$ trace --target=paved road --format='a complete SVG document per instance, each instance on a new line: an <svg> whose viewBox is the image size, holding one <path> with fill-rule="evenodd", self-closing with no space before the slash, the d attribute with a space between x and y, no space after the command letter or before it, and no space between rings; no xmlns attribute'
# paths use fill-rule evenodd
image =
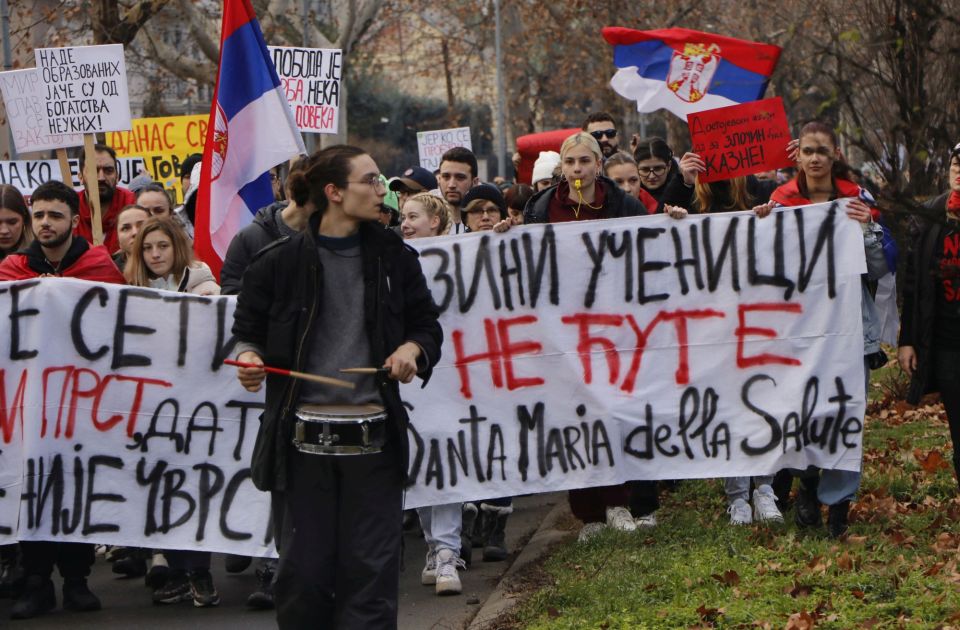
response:
<svg viewBox="0 0 960 630"><path fill-rule="evenodd" d="M196 629L211 630L266 629L275 627L273 611L249 611L243 603L256 584L252 568L240 574L225 574L222 557L214 556L214 581L221 595L221 606L210 609L196 609L188 602L171 606L153 606L142 579L118 579L111 573L109 564L98 558L90 586L103 602L105 608L97 613L73 614L57 609L34 620L9 622L10 600L0 600L0 627L39 629L100 630L107 628L134 628L146 630ZM461 596L436 597L431 587L422 586L419 581L426 548L421 537L411 534L405 535L405 571L401 574L399 626L401 630L442 629L459 629L464 627L491 593L515 556L521 542L527 541L549 511L564 496L556 493L518 498L507 531L507 544L513 553L507 562L489 563L478 562L469 570L460 574L465 589ZM60 599L59 582L56 578L58 603ZM472 597L477 604L467 604Z"/></svg>

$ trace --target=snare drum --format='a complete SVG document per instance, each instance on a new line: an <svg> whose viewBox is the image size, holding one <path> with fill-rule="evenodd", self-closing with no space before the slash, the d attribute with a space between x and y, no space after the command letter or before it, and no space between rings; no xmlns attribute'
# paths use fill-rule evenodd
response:
<svg viewBox="0 0 960 630"><path fill-rule="evenodd" d="M361 455L381 452L386 440L386 426L387 414L383 407L375 405L319 405L307 404L299 407L295 414L296 418L293 445L298 450L304 453L328 455Z"/></svg>

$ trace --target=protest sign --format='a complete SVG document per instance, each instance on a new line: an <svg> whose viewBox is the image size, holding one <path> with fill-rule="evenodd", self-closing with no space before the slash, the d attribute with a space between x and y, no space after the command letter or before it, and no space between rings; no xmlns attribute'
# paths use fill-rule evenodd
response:
<svg viewBox="0 0 960 630"><path fill-rule="evenodd" d="M82 134L53 135L49 133L44 98L46 90L41 84L40 74L34 68L0 73L0 88L16 151L23 153L52 150L83 145Z"/></svg>
<svg viewBox="0 0 960 630"><path fill-rule="evenodd" d="M697 176L700 182L713 182L795 165L787 156L786 148L791 138L788 124L781 97L768 99L693 113L687 116L693 152L699 154L706 164L706 171Z"/></svg>
<svg viewBox="0 0 960 630"><path fill-rule="evenodd" d="M324 49L268 46L269 52L298 127L301 132L334 134L338 132L341 76L342 72L342 51L338 49Z"/></svg>
<svg viewBox="0 0 960 630"><path fill-rule="evenodd" d="M779 210L764 220L747 213L692 216L680 223L662 215L615 220L526 226L501 234L489 232L414 240L444 328L445 345L428 387L404 386L400 392L411 410L409 507L620 483L627 480L756 475L811 465L848 470L859 469L865 403L859 275L865 270L861 230L836 203ZM210 549L258 556L269 549L268 496L253 489L248 468L263 398L239 388L234 370L221 364L235 349L230 329L235 298L198 296L64 279L0 284L0 317L10 320L0 344L0 440L0 543L20 538L100 541L150 548Z"/></svg>
<svg viewBox="0 0 960 630"><path fill-rule="evenodd" d="M119 156L141 156L147 171L153 179L175 194L174 198L178 203L182 201L184 193L181 189L180 170L182 161L191 154L202 153L208 120L206 115L179 116L133 119L130 131L111 132L106 134L106 144L114 148Z"/></svg>
<svg viewBox="0 0 960 630"><path fill-rule="evenodd" d="M123 48L120 44L55 48L39 48L35 49L36 69L41 78L48 133L56 135L71 133L93 133L129 129L131 122Z"/></svg>
<svg viewBox="0 0 960 630"><path fill-rule="evenodd" d="M29 196L40 184L53 180L61 180L61 175L57 160L20 160L16 161L0 161L0 184L12 184L23 194ZM117 158L118 177L118 185L127 186L145 166L141 157ZM75 188L80 188L82 184L79 177L79 160L75 158L68 160L72 181L67 183Z"/></svg>
<svg viewBox="0 0 960 630"><path fill-rule="evenodd" d="M438 169L440 165L440 159L447 150L456 147L463 147L472 150L470 127L462 127L440 130L418 132L417 137L420 166L431 171Z"/></svg>

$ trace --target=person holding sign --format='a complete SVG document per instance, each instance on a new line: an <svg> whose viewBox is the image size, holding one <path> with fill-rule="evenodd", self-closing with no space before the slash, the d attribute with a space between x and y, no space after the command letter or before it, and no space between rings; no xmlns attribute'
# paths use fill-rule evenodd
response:
<svg viewBox="0 0 960 630"><path fill-rule="evenodd" d="M79 198L72 188L59 181L51 181L38 186L31 197L32 230L37 238L22 252L7 256L0 264L0 280L16 280L34 278L69 277L101 282L123 284L123 279L104 247L91 247L84 239L74 237L73 232L78 222ZM50 610L56 606L56 597L51 575L55 564L63 578L63 607L68 610L83 611L100 610L100 600L89 590L86 579L94 562L94 545L84 543L63 543L52 541L22 541L21 545L23 566L26 580L23 592L10 611L12 619L29 619Z"/></svg>
<svg viewBox="0 0 960 630"><path fill-rule="evenodd" d="M899 342L898 359L901 367L911 379L906 401L915 405L926 392L938 390L945 409L953 447L953 463L956 475L960 480L960 143L950 152L949 171L949 191L927 202L926 207L936 212L933 220L915 219L913 248L907 262L903 292L903 314Z"/></svg>
<svg viewBox="0 0 960 630"><path fill-rule="evenodd" d="M846 178L848 168L843 162L835 132L830 126L818 121L805 124L800 133L797 159L799 170L795 179L779 187L772 193L770 202L753 208L759 216L767 216L777 206L797 206L846 199L846 215L862 225L868 273L862 279L861 298L864 346L863 356L865 392L869 384L869 371L881 355L880 342L881 327L879 315L868 285L868 280L877 280L890 272L884 249L884 230L874 219L873 198L865 189ZM849 506L859 487L861 473L829 469L821 471L815 470L802 471L800 487L795 504L795 520L799 527L820 527L822 522L820 504L829 505L828 530L831 537L838 538L847 531ZM886 362L884 355L879 364Z"/></svg>
<svg viewBox="0 0 960 630"><path fill-rule="evenodd" d="M29 218L29 213L23 196L17 188L8 184L2 184L0 188L0 261L8 255L21 250L32 241L32 234L28 226Z"/></svg>
<svg viewBox="0 0 960 630"><path fill-rule="evenodd" d="M599 175L603 155L597 140L587 132L579 132L570 136L562 143L560 153L563 178L560 183L535 194L528 203L524 212L524 223L552 223L645 215L656 210L656 203L646 207L635 197L627 194L609 179ZM580 540L585 540L607 526L626 531L633 531L638 527L628 508L629 494L626 484L615 486L587 488L570 491L568 496L573 514L585 524L580 533Z"/></svg>
<svg viewBox="0 0 960 630"><path fill-rule="evenodd" d="M278 540L280 559L274 593L279 628L395 628L397 623L403 486L408 469L408 416L400 398L399 385L419 374L426 383L439 357L442 338L438 312L415 253L393 232L376 223L386 190L375 161L361 148L338 144L316 153L311 168L290 177L305 180L316 209L303 233L280 239L262 251L244 274L233 323L239 361L319 375L351 379L352 389L292 379L257 367L238 367L238 380L249 391L259 391L266 378L266 402L251 461L252 480L258 489L271 492L284 507ZM362 374L341 374L340 369L359 365L386 368ZM367 427L367 431L350 431L352 421ZM335 416L344 422L324 421Z"/></svg>
<svg viewBox="0 0 960 630"><path fill-rule="evenodd" d="M96 186L101 206L101 221L104 238L104 244L109 252L115 252L118 248L116 228L117 219L122 208L136 202L135 193L118 185L119 175L116 153L111 147L101 144L94 144L97 178ZM80 193L80 203L79 220L75 233L93 244L92 213L87 199L95 182L88 182L85 173L85 153L81 153L79 162L80 178L84 188Z"/></svg>

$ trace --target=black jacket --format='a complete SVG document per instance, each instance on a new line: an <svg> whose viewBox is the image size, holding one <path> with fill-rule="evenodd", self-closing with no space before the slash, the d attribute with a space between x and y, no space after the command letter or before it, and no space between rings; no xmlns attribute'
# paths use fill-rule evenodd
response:
<svg viewBox="0 0 960 630"><path fill-rule="evenodd" d="M274 241L281 237L278 214L286 207L287 201L274 203L259 210L250 224L239 231L231 241L224 259L220 274L221 294L228 295L235 295L240 292L243 274L253 259L256 253Z"/></svg>
<svg viewBox="0 0 960 630"><path fill-rule="evenodd" d="M911 231L915 237L907 258L901 286L903 297L899 346L912 346L917 355L917 367L913 374L907 396L907 402L917 404L925 393L936 390L936 379L932 377L931 368L938 285L936 269L937 255L941 252L945 228L945 223L915 217ZM948 193L928 201L924 206L945 213Z"/></svg>
<svg viewBox="0 0 960 630"><path fill-rule="evenodd" d="M240 341L252 343L264 350L263 360L266 365L302 371L306 362L302 349L311 347L310 334L320 303L322 275L316 237L320 217L319 213L312 215L307 230L292 237L283 237L260 253L245 273L235 312L233 332ZM370 222L360 227L364 288L364 317L374 359L378 367L399 346L408 341L416 342L425 353L417 367L425 385L440 356L442 333L438 320L439 312L433 300L420 266L417 253L392 232ZM254 484L261 490L283 491L286 487L287 457L293 433L292 413L298 398L300 384L297 380L271 374L266 379L266 405L257 436L251 465ZM389 415L388 437L399 450L400 475L406 476L408 458L407 415L400 398L398 382L389 380L381 383L380 392Z"/></svg>
<svg viewBox="0 0 960 630"><path fill-rule="evenodd" d="M611 180L603 176L598 176L597 179L604 188L605 199L604 206L604 218L618 218L647 215L647 209L637 198L627 195ZM524 223L549 223L549 204L559 185L555 185L534 195L528 202L524 210Z"/></svg>

